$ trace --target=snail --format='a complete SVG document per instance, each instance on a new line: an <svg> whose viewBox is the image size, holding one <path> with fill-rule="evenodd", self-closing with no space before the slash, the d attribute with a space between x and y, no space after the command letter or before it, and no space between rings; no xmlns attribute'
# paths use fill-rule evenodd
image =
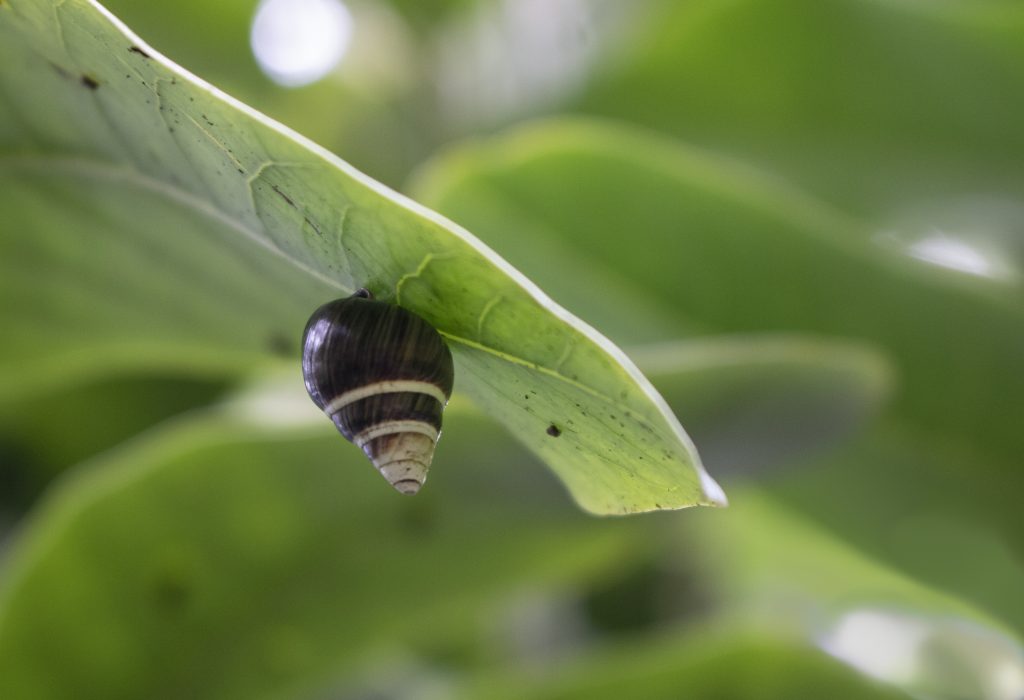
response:
<svg viewBox="0 0 1024 700"><path fill-rule="evenodd" d="M377 469L398 492L411 495L417 493L425 481L440 431L443 411L453 389L454 371L451 353L440 334L421 317L401 307L375 299L367 289L359 289L353 296L325 303L312 314L303 334L302 367L305 385L312 400L332 420L340 433L363 451Z"/></svg>

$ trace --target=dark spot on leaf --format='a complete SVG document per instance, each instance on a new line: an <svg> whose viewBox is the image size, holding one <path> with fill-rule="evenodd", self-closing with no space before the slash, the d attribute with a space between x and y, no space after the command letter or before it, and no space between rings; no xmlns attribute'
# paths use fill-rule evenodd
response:
<svg viewBox="0 0 1024 700"><path fill-rule="evenodd" d="M82 74L80 78L81 84L87 88L91 90L97 90L100 84L96 79L91 76L87 74Z"/></svg>
<svg viewBox="0 0 1024 700"><path fill-rule="evenodd" d="M561 435L562 431L554 424L550 424L546 431L549 436L557 438Z"/></svg>
<svg viewBox="0 0 1024 700"><path fill-rule="evenodd" d="M524 399L529 400L529 398L530 398L528 394L526 395L524 395Z"/></svg>
<svg viewBox="0 0 1024 700"><path fill-rule="evenodd" d="M318 235L322 236L322 233L319 227L308 217L303 216L305 223L309 225Z"/></svg>
<svg viewBox="0 0 1024 700"><path fill-rule="evenodd" d="M272 185L272 189L287 202L290 206L294 207L296 206L293 200L279 189L277 185Z"/></svg>
<svg viewBox="0 0 1024 700"><path fill-rule="evenodd" d="M143 57L143 58L150 59L151 57L147 52L138 46L132 45L127 49L131 52L136 53Z"/></svg>

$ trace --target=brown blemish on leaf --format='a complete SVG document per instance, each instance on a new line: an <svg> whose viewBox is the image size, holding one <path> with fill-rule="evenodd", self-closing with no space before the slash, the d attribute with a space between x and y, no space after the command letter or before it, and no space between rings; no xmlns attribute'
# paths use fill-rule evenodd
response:
<svg viewBox="0 0 1024 700"><path fill-rule="evenodd" d="M547 428L546 432L549 436L557 438L561 435L562 432L556 425L552 424Z"/></svg>
<svg viewBox="0 0 1024 700"><path fill-rule="evenodd" d="M304 220L306 224L307 224L315 231L318 236L322 236L321 230L308 216L304 216Z"/></svg>
<svg viewBox="0 0 1024 700"><path fill-rule="evenodd" d="M287 202L290 206L294 207L296 206L293 200L279 189L277 185L272 185L272 189Z"/></svg>
<svg viewBox="0 0 1024 700"><path fill-rule="evenodd" d="M87 74L82 74L80 78L82 85L91 90L97 90L100 85L98 80Z"/></svg>
<svg viewBox="0 0 1024 700"><path fill-rule="evenodd" d="M150 59L152 58L147 52L138 46L132 45L127 49L131 52L136 53L143 57L143 58Z"/></svg>

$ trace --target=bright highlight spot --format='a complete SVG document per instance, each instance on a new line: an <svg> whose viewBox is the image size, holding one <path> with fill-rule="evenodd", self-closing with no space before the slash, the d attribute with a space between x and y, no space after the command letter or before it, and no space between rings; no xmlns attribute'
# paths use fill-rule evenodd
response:
<svg viewBox="0 0 1024 700"><path fill-rule="evenodd" d="M926 262L970 274L986 277L996 277L996 266L991 259L979 250L963 241L942 234L938 234L918 241L909 246L908 253L913 257Z"/></svg>
<svg viewBox="0 0 1024 700"><path fill-rule="evenodd" d="M596 2L592 0L495 0L485 3L475 3L457 22L450 24L438 42L438 85L447 119L469 127L496 124L544 111L573 95L581 88L604 49L630 25L628 20L642 3Z"/></svg>
<svg viewBox="0 0 1024 700"><path fill-rule="evenodd" d="M829 653L874 678L898 684L906 684L913 680L918 670L918 655L929 630L919 621L876 611L863 610L850 613L843 617L830 635L822 641L822 647Z"/></svg>
<svg viewBox="0 0 1024 700"><path fill-rule="evenodd" d="M942 201L920 202L893 214L879 229L874 238L875 243L895 253L956 273L1019 287L1024 281L1024 205L999 197L978 195L950 198Z"/></svg>
<svg viewBox="0 0 1024 700"><path fill-rule="evenodd" d="M847 613L819 643L825 651L865 674L903 689L912 697L922 700L950 700L964 698L983 700L1020 700L1024 695L1024 652L1019 641L986 626L957 617L937 616L865 608Z"/></svg>
<svg viewBox="0 0 1024 700"><path fill-rule="evenodd" d="M1016 663L1012 660L1000 660L995 662L991 677L994 698L1018 699L1024 697L1024 664L1019 659Z"/></svg>
<svg viewBox="0 0 1024 700"><path fill-rule="evenodd" d="M254 55L262 70L275 82L286 87L296 87L309 84L323 78L339 63L348 48L353 32L352 16L344 4L338 0L263 0L257 8L251 31L251 44Z"/></svg>
<svg viewBox="0 0 1024 700"><path fill-rule="evenodd" d="M236 418L250 424L269 429L295 429L310 426L324 426L325 416L311 401L304 388L300 376L297 381L294 372L286 372L265 377L241 389L233 396L226 400L226 410Z"/></svg>

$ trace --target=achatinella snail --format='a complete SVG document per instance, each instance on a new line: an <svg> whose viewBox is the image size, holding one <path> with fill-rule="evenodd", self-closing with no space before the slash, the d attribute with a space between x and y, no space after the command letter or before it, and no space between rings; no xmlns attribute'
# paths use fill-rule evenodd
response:
<svg viewBox="0 0 1024 700"><path fill-rule="evenodd" d="M442 412L453 390L454 374L452 355L438 332L422 318L398 306L374 299L369 291L361 289L352 296L327 303L314 312L304 331L302 368L306 387L313 401L332 420L341 434L360 448L394 488L404 494L416 494L425 481L442 424Z"/></svg>

